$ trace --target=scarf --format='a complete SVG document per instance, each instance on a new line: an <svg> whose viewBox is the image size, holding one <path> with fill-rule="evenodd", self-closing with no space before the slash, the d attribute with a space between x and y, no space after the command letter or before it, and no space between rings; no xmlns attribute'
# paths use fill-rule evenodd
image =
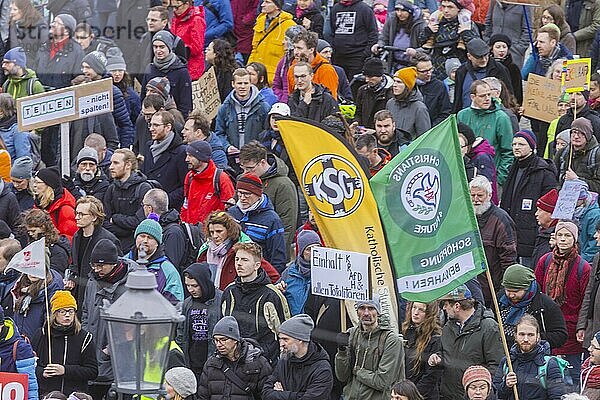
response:
<svg viewBox="0 0 600 400"><path fill-rule="evenodd" d="M308 13L314 9L316 9L316 6L313 2L308 8L304 10L297 6L295 12L295 17L299 19L304 17L304 15Z"/></svg>
<svg viewBox="0 0 600 400"><path fill-rule="evenodd" d="M214 266L214 282L215 287L220 287L220 278L226 254L233 245L233 241L229 238L219 245L217 245L212 241L208 241L207 258L207 262L211 267Z"/></svg>
<svg viewBox="0 0 600 400"><path fill-rule="evenodd" d="M128 272L128 268L124 262L119 262L112 272L105 276L101 277L94 271L92 272L94 277L97 281L103 281L112 284L117 282L124 278Z"/></svg>
<svg viewBox="0 0 600 400"><path fill-rule="evenodd" d="M163 141L154 141L150 146L150 150L153 157L153 162L156 163L158 157L168 149L174 138L174 132L170 131Z"/></svg>
<svg viewBox="0 0 600 400"><path fill-rule="evenodd" d="M539 61L544 71L547 71L550 67L552 63L552 62L558 58L558 54L561 48L557 45L553 50L551 54L547 57L539 56Z"/></svg>
<svg viewBox="0 0 600 400"><path fill-rule="evenodd" d="M243 207L240 201L238 199L238 202L236 204L239 208L242 213L246 214L251 211L253 211L259 208L262 203L264 199L264 193L259 200L257 202L245 209Z"/></svg>
<svg viewBox="0 0 600 400"><path fill-rule="evenodd" d="M565 288L570 270L570 266L578 255L577 246L575 245L567 254L560 254L557 245L553 250L552 259L546 275L546 294L550 296L560 307L565 303Z"/></svg>
<svg viewBox="0 0 600 400"><path fill-rule="evenodd" d="M512 303L508 298L504 292L500 299L500 303L504 308L508 309L507 316L502 318L504 325L516 326L518 322L523 315L526 311L531 302L538 290L538 286L535 280L531 282L531 283L529 288L525 294L522 300L517 303Z"/></svg>
<svg viewBox="0 0 600 400"><path fill-rule="evenodd" d="M600 107L600 98L592 99L591 97L588 101L588 103L589 107L593 110L598 110Z"/></svg>
<svg viewBox="0 0 600 400"><path fill-rule="evenodd" d="M300 255L298 255L297 258L296 262L299 271L303 277L310 277L311 268L310 267L311 262L306 260Z"/></svg>
<svg viewBox="0 0 600 400"><path fill-rule="evenodd" d="M162 72L167 72L170 68L178 59L176 55L172 52L170 52L168 56L164 59L162 60L158 60L155 55L153 58L153 63L156 67L158 69Z"/></svg>
<svg viewBox="0 0 600 400"><path fill-rule="evenodd" d="M596 389L600 389L600 366L592 364L590 360L592 357L588 357L583 363L581 367L581 380L582 384L581 388L582 392L587 388Z"/></svg>

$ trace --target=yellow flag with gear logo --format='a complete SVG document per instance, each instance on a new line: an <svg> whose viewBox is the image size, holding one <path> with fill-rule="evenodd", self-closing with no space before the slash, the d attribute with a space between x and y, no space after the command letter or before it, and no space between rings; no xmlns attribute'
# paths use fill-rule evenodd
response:
<svg viewBox="0 0 600 400"><path fill-rule="evenodd" d="M382 315L391 328L398 331L398 321L396 291L382 226L374 196L370 188L368 178L359 164L355 152L342 137L322 129L313 122L287 119L276 122L304 194L325 242L326 246L342 250L353 251L370 255L370 270L372 294L378 296L381 304Z"/></svg>

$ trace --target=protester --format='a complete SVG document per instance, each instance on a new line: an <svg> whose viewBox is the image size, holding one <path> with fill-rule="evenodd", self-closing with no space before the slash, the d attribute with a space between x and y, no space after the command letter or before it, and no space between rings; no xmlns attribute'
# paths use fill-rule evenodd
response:
<svg viewBox="0 0 600 400"><path fill-rule="evenodd" d="M535 214L536 220L539 226L538 233L536 238L532 255L532 265L536 265L541 257L552 250L550 243L551 236L554 232L558 220L553 218L552 217L558 198L558 189L552 189L541 197L536 203L536 212Z"/></svg>
<svg viewBox="0 0 600 400"><path fill-rule="evenodd" d="M480 365L473 365L468 368L465 371L462 378L462 383L466 396L464 397L468 400L495 400L496 398L492 384L492 377L489 370L485 367Z"/></svg>
<svg viewBox="0 0 600 400"><path fill-rule="evenodd" d="M414 383L408 379L395 383L392 389L390 398L393 400L423 400L425 399L418 390ZM430 397L428 398L435 399L434 397Z"/></svg>
<svg viewBox="0 0 600 400"><path fill-rule="evenodd" d="M386 108L387 101L393 96L392 88L393 84L393 79L388 75L384 73L384 66L382 61L377 58L373 57L366 60L362 70L366 83L359 87L356 98L356 111L355 116L358 124L367 128L375 128L374 117L375 113Z"/></svg>
<svg viewBox="0 0 600 400"><path fill-rule="evenodd" d="M49 256L49 268L57 272L62 276L69 266L71 255L71 245L68 238L64 235L60 235L58 230L54 226L50 216L47 212L37 209L33 209L23 212L22 217L23 226L27 232L28 242L39 240L45 238L45 246L48 250Z"/></svg>
<svg viewBox="0 0 600 400"><path fill-rule="evenodd" d="M21 273L15 269L5 270L8 264L14 256L22 250L22 247L18 240L11 238L7 238L3 239L0 239L0 303L1 311L5 317L13 317L13 299L11 289L20 277Z"/></svg>
<svg viewBox="0 0 600 400"><path fill-rule="evenodd" d="M164 377L165 381L165 387L167 398L177 400L194 400L197 390L197 380L194 374L190 369L183 367L177 367L167 370Z"/></svg>
<svg viewBox="0 0 600 400"><path fill-rule="evenodd" d="M588 349L590 356L583 362L581 372L581 393L589 399L597 399L600 395L600 368L596 368L600 365L600 332L596 332L591 339Z"/></svg>
<svg viewBox="0 0 600 400"><path fill-rule="evenodd" d="M10 186L17 199L19 207L21 212L34 207L34 202L32 184L32 171L33 163L30 157L26 156L17 159L13 161L10 174L11 176L11 182Z"/></svg>

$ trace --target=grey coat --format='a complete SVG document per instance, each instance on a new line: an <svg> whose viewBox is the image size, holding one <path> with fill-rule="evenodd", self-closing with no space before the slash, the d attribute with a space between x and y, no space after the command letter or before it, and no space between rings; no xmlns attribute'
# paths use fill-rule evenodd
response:
<svg viewBox="0 0 600 400"><path fill-rule="evenodd" d="M484 33L484 39L487 43L492 35L500 33L507 35L513 41L510 50L513 61L520 69L523 65L525 53L530 45L529 38L523 6L517 5L504 4L497 0L494 0L490 5L486 19L486 25ZM530 21L532 21L532 14L528 7L525 7Z"/></svg>
<svg viewBox="0 0 600 400"><path fill-rule="evenodd" d="M600 290L600 271L599 267L600 261L600 252L594 256L592 263L593 269L585 292L583 301L580 310L577 325L577 331L585 328L585 335L583 344L584 348L588 348L592 339L596 332L600 331L600 293L598 293ZM590 316L593 318L588 318Z"/></svg>
<svg viewBox="0 0 600 400"><path fill-rule="evenodd" d="M413 140L431 128L431 121L427 107L423 102L423 97L419 90L415 87L405 100L398 100L394 97L387 101L386 109L392 113L397 129L402 132L407 140Z"/></svg>

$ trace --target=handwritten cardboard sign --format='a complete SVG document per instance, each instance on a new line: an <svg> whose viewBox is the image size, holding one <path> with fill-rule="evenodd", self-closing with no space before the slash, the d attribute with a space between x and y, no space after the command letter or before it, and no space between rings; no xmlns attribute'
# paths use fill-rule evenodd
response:
<svg viewBox="0 0 600 400"><path fill-rule="evenodd" d="M27 400L28 396L28 374L12 373L0 372L0 400Z"/></svg>
<svg viewBox="0 0 600 400"><path fill-rule="evenodd" d="M370 299L369 280L369 271L370 259L369 255L365 254L322 247L313 247L311 258L311 289L313 294L345 300L352 300L357 301Z"/></svg>
<svg viewBox="0 0 600 400"><path fill-rule="evenodd" d="M547 122L550 122L558 117L558 107L557 109L558 100L561 94L561 84L558 80L554 80L541 76L529 73L523 101L524 115L528 117Z"/></svg>
<svg viewBox="0 0 600 400"><path fill-rule="evenodd" d="M580 92L585 90L589 90L591 75L591 58L583 58L581 59L567 60L563 62L563 66L561 84L562 90L568 93Z"/></svg>
<svg viewBox="0 0 600 400"><path fill-rule="evenodd" d="M556 206L552 214L552 219L572 219L576 206L581 188L581 183L573 180L566 180L563 185L560 191Z"/></svg>
<svg viewBox="0 0 600 400"><path fill-rule="evenodd" d="M192 82L192 97L194 109L199 109L203 110L208 118L212 121L216 116L221 103L215 72L213 67L212 67L204 73L197 81Z"/></svg>

